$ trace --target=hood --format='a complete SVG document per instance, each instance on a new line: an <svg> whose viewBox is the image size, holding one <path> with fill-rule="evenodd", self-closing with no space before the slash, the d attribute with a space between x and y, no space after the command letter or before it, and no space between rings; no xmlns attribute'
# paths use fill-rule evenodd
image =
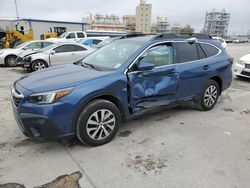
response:
<svg viewBox="0 0 250 188"><path fill-rule="evenodd" d="M35 72L23 77L17 81L21 86L33 92L43 92L61 89L75 86L88 81L89 80L94 79L100 77L104 75L110 74L110 72L104 71L99 71L91 69L85 68L79 65L73 65L69 64L71 65L58 66L53 68L46 69L42 71L39 71Z"/></svg>
<svg viewBox="0 0 250 188"><path fill-rule="evenodd" d="M250 53L240 58L240 60L244 61L245 62L249 62L250 64Z"/></svg>
<svg viewBox="0 0 250 188"><path fill-rule="evenodd" d="M25 50L19 54L19 57L24 58L26 56L38 53L39 51L40 50L27 49L29 50Z"/></svg>
<svg viewBox="0 0 250 188"><path fill-rule="evenodd" d="M7 48L5 49L1 49L0 52L8 53L17 54L23 51L19 49Z"/></svg>

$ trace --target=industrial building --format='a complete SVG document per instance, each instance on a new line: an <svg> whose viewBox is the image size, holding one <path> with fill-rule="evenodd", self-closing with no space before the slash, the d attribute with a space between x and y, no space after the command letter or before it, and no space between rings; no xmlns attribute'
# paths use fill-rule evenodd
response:
<svg viewBox="0 0 250 188"><path fill-rule="evenodd" d="M0 20L0 27L5 30L6 27L13 30L17 30L23 33L29 32L28 31L31 27L32 29L34 34L34 38L35 40L40 39L41 34L45 33L46 32L51 32L49 31L55 32L55 29L60 32L62 33L65 31L84 31L85 29L85 23L81 22L75 22L55 21L47 20L29 19L20 19L16 20Z"/></svg>
<svg viewBox="0 0 250 188"><path fill-rule="evenodd" d="M167 19L167 17L157 17L157 23L152 25L152 32L157 33L165 33L170 32L170 25Z"/></svg>
<svg viewBox="0 0 250 188"><path fill-rule="evenodd" d="M151 33L151 18L152 4L146 4L146 1L144 0L140 0L140 2L139 6L136 7L136 28L135 30L136 32Z"/></svg>
<svg viewBox="0 0 250 188"><path fill-rule="evenodd" d="M215 10L215 9L211 12L207 12L206 14L205 21L204 29L203 27L202 33L206 33L211 35L214 36L226 37L227 36L228 28L230 17L230 13L227 13L224 8L221 12Z"/></svg>

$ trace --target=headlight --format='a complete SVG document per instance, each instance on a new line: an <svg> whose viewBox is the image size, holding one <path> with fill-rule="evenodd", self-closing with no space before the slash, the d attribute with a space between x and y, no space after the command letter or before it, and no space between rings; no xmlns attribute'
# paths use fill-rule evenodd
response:
<svg viewBox="0 0 250 188"><path fill-rule="evenodd" d="M47 104L55 102L59 99L69 94L73 89L74 88L68 88L60 90L46 92L33 94L29 96L29 102L34 103L43 104Z"/></svg>
<svg viewBox="0 0 250 188"><path fill-rule="evenodd" d="M0 52L0 55L3 55L4 53L5 52Z"/></svg>
<svg viewBox="0 0 250 188"><path fill-rule="evenodd" d="M245 65L245 62L241 60L237 61L237 63L241 65Z"/></svg>

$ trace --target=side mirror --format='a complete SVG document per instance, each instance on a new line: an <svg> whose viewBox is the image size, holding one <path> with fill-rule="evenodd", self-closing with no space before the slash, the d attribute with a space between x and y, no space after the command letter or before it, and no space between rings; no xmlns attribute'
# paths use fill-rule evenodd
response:
<svg viewBox="0 0 250 188"><path fill-rule="evenodd" d="M21 49L26 50L28 49L28 47L24 47Z"/></svg>
<svg viewBox="0 0 250 188"><path fill-rule="evenodd" d="M151 63L140 63L138 69L138 71L150 71L154 69L155 67L155 65Z"/></svg>
<svg viewBox="0 0 250 188"><path fill-rule="evenodd" d="M52 55L54 55L56 53L55 50L51 50L50 53Z"/></svg>

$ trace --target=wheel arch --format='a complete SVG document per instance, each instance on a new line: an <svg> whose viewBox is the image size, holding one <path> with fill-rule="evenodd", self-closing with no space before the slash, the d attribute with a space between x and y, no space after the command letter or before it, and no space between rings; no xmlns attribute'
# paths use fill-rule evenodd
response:
<svg viewBox="0 0 250 188"><path fill-rule="evenodd" d="M218 83L220 91L219 92L220 95L222 92L223 84L222 79L218 76L215 76L211 77L208 79L216 81Z"/></svg>
<svg viewBox="0 0 250 188"><path fill-rule="evenodd" d="M121 115L121 119L124 120L125 118L125 114L122 103L118 98L112 95L108 94L102 94L104 95L99 95L91 97L87 102L82 103L78 109L76 111L73 117L72 127L74 131L76 127L77 120L82 110L90 103L95 100L102 99L102 100L106 100L113 103L118 109L120 111Z"/></svg>
<svg viewBox="0 0 250 188"><path fill-rule="evenodd" d="M7 62L6 61L8 57L13 56L17 58L18 56L15 54L8 54L4 59L5 66Z"/></svg>

